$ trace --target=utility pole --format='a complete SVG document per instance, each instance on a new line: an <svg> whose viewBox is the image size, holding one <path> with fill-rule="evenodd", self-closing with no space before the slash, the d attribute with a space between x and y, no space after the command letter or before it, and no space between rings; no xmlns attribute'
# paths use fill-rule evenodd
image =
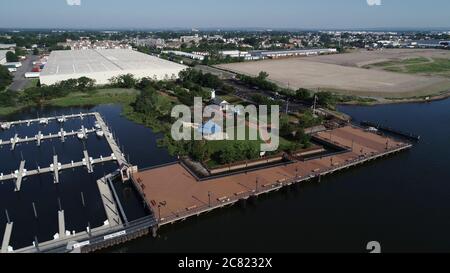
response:
<svg viewBox="0 0 450 273"><path fill-rule="evenodd" d="M313 111L313 115L316 115L316 111L317 101L318 100L317 95L314 95Z"/></svg>

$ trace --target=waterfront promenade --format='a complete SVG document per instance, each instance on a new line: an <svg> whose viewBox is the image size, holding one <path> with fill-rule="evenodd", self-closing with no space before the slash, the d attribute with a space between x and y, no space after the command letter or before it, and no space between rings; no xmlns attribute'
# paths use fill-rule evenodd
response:
<svg viewBox="0 0 450 273"><path fill-rule="evenodd" d="M342 128L321 132L313 136L317 138L345 148L346 152L305 161L294 162L279 166L202 181L199 181L180 163L142 171L134 174L134 182L149 206L155 214L160 226L177 221L235 203L241 200L280 189L286 186L315 179L319 180L323 176L385 156L411 148L412 144L365 131L360 128L347 126Z"/></svg>

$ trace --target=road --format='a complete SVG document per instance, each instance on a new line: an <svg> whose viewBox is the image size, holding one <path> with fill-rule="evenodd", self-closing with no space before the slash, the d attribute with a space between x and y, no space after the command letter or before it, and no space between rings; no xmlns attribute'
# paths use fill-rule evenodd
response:
<svg viewBox="0 0 450 273"><path fill-rule="evenodd" d="M32 79L26 79L25 77L25 73L30 72L32 72L31 71L33 67L33 62L38 60L39 58L38 56L32 55L28 55L26 60L22 62L22 67L18 68L16 73L15 71L14 75L14 79L13 82L10 86L9 89L13 91L20 91L25 89L28 84L31 80Z"/></svg>
<svg viewBox="0 0 450 273"><path fill-rule="evenodd" d="M311 108L311 105L304 102L296 101L291 101L287 102L286 98L271 91L267 90L258 89L249 87L237 80L231 79L224 82L229 85L236 89L236 93L234 94L245 101L255 104L252 97L256 94L259 94L273 99L274 100L280 100L282 103L280 107L281 111L285 112L287 107L289 108L289 113L295 113L306 110Z"/></svg>

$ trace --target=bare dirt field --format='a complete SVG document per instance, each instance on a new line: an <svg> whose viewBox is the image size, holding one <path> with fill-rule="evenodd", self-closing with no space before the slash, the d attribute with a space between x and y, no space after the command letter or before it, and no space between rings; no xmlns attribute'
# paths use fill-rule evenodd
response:
<svg viewBox="0 0 450 273"><path fill-rule="evenodd" d="M423 57L424 58L443 58L450 59L450 50L420 49L385 49L383 50L370 51L364 50L359 50L349 53L334 55L327 55L312 57L308 58L308 61L332 64L355 67L363 67L370 64L388 61L395 59L406 59Z"/></svg>
<svg viewBox="0 0 450 273"><path fill-rule="evenodd" d="M266 71L270 75L269 79L284 87L288 86L294 89L303 87L315 90L325 90L354 95L390 98L403 98L433 95L450 90L450 79L445 77L414 75L377 70L365 69L360 67L368 64L386 61L397 58L411 58L415 57L436 58L450 58L450 52L438 50L425 50L395 49L394 50L372 51L360 51L351 53L303 58L292 58L228 64L221 65L217 67L238 73L255 76L262 71Z"/></svg>

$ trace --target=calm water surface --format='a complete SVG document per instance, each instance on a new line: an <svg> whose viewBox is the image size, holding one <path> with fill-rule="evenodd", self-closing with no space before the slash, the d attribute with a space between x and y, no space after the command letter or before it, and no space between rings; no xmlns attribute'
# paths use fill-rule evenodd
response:
<svg viewBox="0 0 450 273"><path fill-rule="evenodd" d="M325 178L321 183L287 189L261 198L255 201L222 210L161 229L157 238L147 237L107 250L113 252L363 252L369 241L380 241L385 252L412 251L450 251L450 126L450 99L428 104L411 104L368 107L344 106L339 109L349 114L357 121L368 120L382 123L401 130L421 134L422 140L412 150ZM58 197L70 219L70 229L81 230L89 223L94 226L100 226L105 218L94 180L115 168L114 163L95 167L95 175L88 175L84 169L62 172L60 185L52 184L52 175L28 178L23 184L23 192L13 193L14 184L5 182L0 187L0 209L7 208L16 223L14 239L17 245L29 245L37 233L40 241L51 238L57 230ZM108 105L87 109L60 109L48 108L41 110L41 116L84 111L99 111L112 128L132 163L142 168L163 164L175 160L165 150L157 147L156 142L158 136L148 129L128 121L120 116L120 107ZM23 145L17 151L11 152L7 146L0 149L1 171L17 169L22 153L30 169L37 163L50 162L54 149L63 162L72 158L81 159L83 144L94 157L110 153L105 141L92 136L84 144L75 138L63 144L58 141L46 143L40 149L33 144ZM130 185L116 184L117 190L130 218L135 219L143 216L142 203ZM35 110L12 117L14 119L36 116ZM31 202L38 204L39 220L34 219ZM82 206L80 199L81 190L87 197L87 209ZM78 129L82 123L78 120L63 126ZM0 132L1 139L7 139L14 131ZM59 129L58 124L51 124L41 131ZM30 128L16 128L20 134L26 134ZM0 223L6 222L6 217L0 212ZM5 229L2 223L0 233Z"/></svg>

